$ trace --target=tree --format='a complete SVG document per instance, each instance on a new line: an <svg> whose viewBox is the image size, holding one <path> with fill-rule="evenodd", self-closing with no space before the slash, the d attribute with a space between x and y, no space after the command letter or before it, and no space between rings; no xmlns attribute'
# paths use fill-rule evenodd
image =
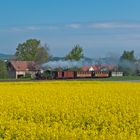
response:
<svg viewBox="0 0 140 140"><path fill-rule="evenodd" d="M19 43L16 49L16 51L15 56L17 60L31 61L35 61L39 63L43 63L47 61L49 57L49 51L47 45L41 46L41 41L36 39L31 39L27 40L21 44L22 43Z"/></svg>
<svg viewBox="0 0 140 140"><path fill-rule="evenodd" d="M134 55L134 51L133 50L131 51L124 51L121 57L120 56L120 60L124 60L131 61L132 62L136 60Z"/></svg>
<svg viewBox="0 0 140 140"><path fill-rule="evenodd" d="M134 51L124 51L121 57L120 56L120 61L118 67L119 70L124 72L124 75L136 75L136 71L137 71L135 63L134 63L136 59L135 60Z"/></svg>
<svg viewBox="0 0 140 140"><path fill-rule="evenodd" d="M81 48L80 45L76 44L78 45L75 45L73 49L65 56L65 60L76 60L77 61L84 57L82 46Z"/></svg>
<svg viewBox="0 0 140 140"><path fill-rule="evenodd" d="M49 49L47 45L45 43L44 47L42 47L38 48L38 51L36 55L35 61L39 63L39 64L44 63L47 61L49 61L47 60L51 57L49 53Z"/></svg>
<svg viewBox="0 0 140 140"><path fill-rule="evenodd" d="M6 62L5 62L2 60L0 60L0 79L6 79L8 76L8 74Z"/></svg>

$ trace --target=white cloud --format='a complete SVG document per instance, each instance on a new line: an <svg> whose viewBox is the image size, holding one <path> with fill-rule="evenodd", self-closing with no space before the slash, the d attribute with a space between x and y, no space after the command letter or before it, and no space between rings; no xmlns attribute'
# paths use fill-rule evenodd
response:
<svg viewBox="0 0 140 140"><path fill-rule="evenodd" d="M0 29L0 31L11 32L28 32L43 31L47 30L52 31L57 30L61 27L55 26L48 25L50 26L46 25L41 26L43 25L41 25L37 26L31 25L33 26L26 26L18 27L20 26L15 27L11 27L3 29Z"/></svg>
<svg viewBox="0 0 140 140"><path fill-rule="evenodd" d="M29 31L36 31L42 29L40 27L36 26L30 26L26 27L26 30Z"/></svg>
<svg viewBox="0 0 140 140"><path fill-rule="evenodd" d="M123 29L140 29L140 22L92 22L88 23L74 23L58 25L34 25L24 26L20 26L10 27L0 28L0 31L7 32L30 32L35 31L33 32L38 31L53 31L61 29L68 30L66 29L71 29L75 30L80 29L78 30L89 29L97 29L104 30L109 29L107 30Z"/></svg>
<svg viewBox="0 0 140 140"><path fill-rule="evenodd" d="M21 32L25 30L22 28L16 27L12 27L8 30L11 32Z"/></svg>
<svg viewBox="0 0 140 140"><path fill-rule="evenodd" d="M76 24L78 23L73 23L65 25L67 28L76 29L140 29L140 22L137 23L133 22L93 22L89 23L82 23Z"/></svg>
<svg viewBox="0 0 140 140"><path fill-rule="evenodd" d="M10 32L23 32L36 31L41 29L39 27L31 26L24 27L20 27L16 26L18 27L10 27L5 29L5 31Z"/></svg>
<svg viewBox="0 0 140 140"><path fill-rule="evenodd" d="M128 29L132 29L139 28L140 30L140 23L133 23L125 22L127 23L119 22L100 22L98 23L91 23L87 24L88 29L89 28L100 29L126 29L124 28Z"/></svg>
<svg viewBox="0 0 140 140"><path fill-rule="evenodd" d="M39 31L43 29L41 26L16 26L14 27L10 27L0 28L0 31L3 32L11 32L15 33L22 32L32 32Z"/></svg>
<svg viewBox="0 0 140 140"><path fill-rule="evenodd" d="M57 26L47 26L46 29L49 30L53 30L51 31L55 30L58 30L60 28ZM45 27L44 28L45 30Z"/></svg>
<svg viewBox="0 0 140 140"><path fill-rule="evenodd" d="M82 24L73 23L71 24L66 25L67 28L77 29L81 28Z"/></svg>

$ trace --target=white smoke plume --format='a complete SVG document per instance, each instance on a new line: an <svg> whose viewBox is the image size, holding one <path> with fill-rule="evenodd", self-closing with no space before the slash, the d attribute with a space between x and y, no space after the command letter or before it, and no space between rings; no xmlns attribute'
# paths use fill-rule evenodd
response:
<svg viewBox="0 0 140 140"><path fill-rule="evenodd" d="M79 61L74 61L66 60L68 61L63 60L55 61L50 61L46 63L42 64L42 66L41 67L45 69L49 68L53 69L58 68L67 69L76 67L77 68L81 68L79 67L85 66L94 65L95 63L95 61L94 60L90 61L90 62L83 59Z"/></svg>

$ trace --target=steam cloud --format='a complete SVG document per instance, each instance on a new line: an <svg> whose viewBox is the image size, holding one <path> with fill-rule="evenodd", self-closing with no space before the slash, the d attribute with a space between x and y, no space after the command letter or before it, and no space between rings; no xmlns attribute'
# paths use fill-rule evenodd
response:
<svg viewBox="0 0 140 140"><path fill-rule="evenodd" d="M56 61L50 61L46 63L42 64L42 68L53 68L51 69L60 68L65 69L77 67L79 68L83 66L85 66L94 65L95 63L95 61L94 60L90 61L90 62L83 59L79 61L69 61L71 60L66 61L62 60Z"/></svg>

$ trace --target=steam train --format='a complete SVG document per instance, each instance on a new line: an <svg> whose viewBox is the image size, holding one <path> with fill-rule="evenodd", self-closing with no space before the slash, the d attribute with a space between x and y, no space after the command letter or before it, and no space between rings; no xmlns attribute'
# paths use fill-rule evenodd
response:
<svg viewBox="0 0 140 140"><path fill-rule="evenodd" d="M37 80L54 79L76 79L80 78L78 79L83 78L107 78L111 76L110 72L106 71L90 71L86 72L82 71L55 71L47 70L42 73L40 72L35 73L37 74L35 75Z"/></svg>

